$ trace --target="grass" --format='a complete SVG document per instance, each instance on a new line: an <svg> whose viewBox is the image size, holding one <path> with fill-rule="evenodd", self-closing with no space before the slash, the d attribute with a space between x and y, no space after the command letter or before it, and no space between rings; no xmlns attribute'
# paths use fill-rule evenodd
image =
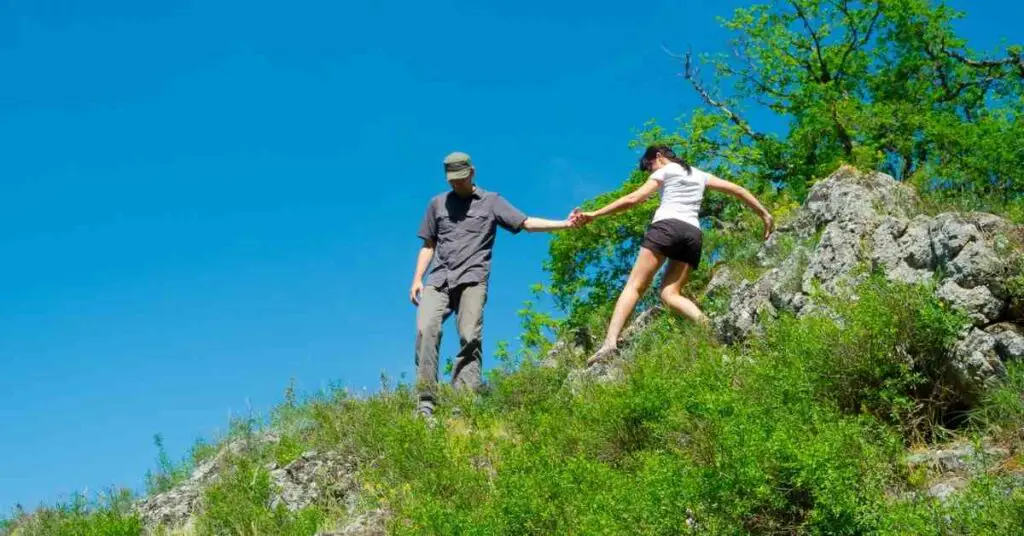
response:
<svg viewBox="0 0 1024 536"><path fill-rule="evenodd" d="M204 492L205 509L194 525L195 534L308 535L345 521L347 497L328 497L297 512L270 506L275 491L267 467L286 465L308 450L333 451L359 461L362 507L386 509L390 534L1017 534L1024 519L1024 493L1014 474L1024 463L1024 364L1010 365L1007 380L984 393L970 413L952 385L946 353L968 320L935 300L932 288L894 284L875 274L857 289L857 301L835 300L827 306L841 318L783 316L765 326L764 335L741 346L726 347L673 315L661 315L637 342L623 382L567 387L567 368L541 368L528 358L516 366L491 371L486 393L474 398L442 389L441 426L431 427L413 416L416 398L408 385L385 386L378 395L358 397L336 388L301 398L289 387L284 402L265 419L238 420L220 444L200 442L182 462L171 462L158 441L158 469L149 479L151 493L173 486L228 441L272 429L278 441L259 443L229 458L220 480ZM141 522L130 509L134 497L123 492L15 514L0 525L2 535L141 535ZM986 469L959 494L944 504L922 494L929 475L904 466L906 448L957 437L990 437L1008 449L1012 457Z"/></svg>

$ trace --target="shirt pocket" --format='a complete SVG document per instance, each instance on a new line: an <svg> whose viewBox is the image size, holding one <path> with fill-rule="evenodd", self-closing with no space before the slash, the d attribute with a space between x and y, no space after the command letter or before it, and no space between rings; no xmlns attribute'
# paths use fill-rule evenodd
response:
<svg viewBox="0 0 1024 536"><path fill-rule="evenodd" d="M489 213L485 211L477 209L472 209L467 212L465 219L460 223L460 227L467 233L476 234L488 232L494 220Z"/></svg>

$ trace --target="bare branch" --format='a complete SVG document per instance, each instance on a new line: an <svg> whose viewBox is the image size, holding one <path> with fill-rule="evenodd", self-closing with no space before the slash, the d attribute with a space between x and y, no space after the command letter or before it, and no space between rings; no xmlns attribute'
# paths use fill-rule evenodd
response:
<svg viewBox="0 0 1024 536"><path fill-rule="evenodd" d="M977 68L987 68L996 67L1013 64L1021 61L1020 54L1015 54L1003 59L997 60L973 60L954 50L945 48L944 53L948 56L966 65Z"/></svg>
<svg viewBox="0 0 1024 536"><path fill-rule="evenodd" d="M822 47L819 37L816 32L812 27L809 20L804 11L797 2L791 0L790 3L796 11L799 18L800 18L811 37L814 44L814 51L816 55L822 71L819 77L819 81L823 83L827 83L831 81L832 77L830 71L822 53Z"/></svg>
<svg viewBox="0 0 1024 536"><path fill-rule="evenodd" d="M996 60L975 60L968 58L964 55L952 49L943 49L944 54L960 62L965 65L976 68L990 69L1010 65L1015 66L1020 77L1024 80L1024 56L1019 52L1011 51L1008 57Z"/></svg>
<svg viewBox="0 0 1024 536"><path fill-rule="evenodd" d="M671 57L684 63L684 71L683 75L686 80L690 82L693 88L707 105L717 109L726 116L727 119L738 127L746 134L755 140L760 141L766 139L765 135L754 130L747 121L730 109L725 103L715 100L702 84L699 78L699 69L693 66L692 59L692 54L689 50L682 56L674 53L667 48L663 46L663 50Z"/></svg>

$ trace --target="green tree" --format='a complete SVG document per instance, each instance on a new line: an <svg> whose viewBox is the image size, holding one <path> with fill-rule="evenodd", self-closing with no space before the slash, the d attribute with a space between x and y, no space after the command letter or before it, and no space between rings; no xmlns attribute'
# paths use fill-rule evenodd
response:
<svg viewBox="0 0 1024 536"><path fill-rule="evenodd" d="M695 56L690 52L668 54L680 63L685 79L704 104L672 133L651 122L635 143L638 147L654 142L673 144L685 158L701 168L746 186L779 213L803 200L814 181L829 174L843 163L883 171L935 194L992 203L1018 201L1024 185L1024 60L1021 45L1008 46L987 56L971 49L952 27L964 14L929 0L789 0L736 9L732 17L719 22L733 34L725 54ZM624 281L653 206L598 223L578 232L555 237L545 266L551 276L555 302L578 323L578 305L597 308L611 300ZM756 222L741 215L745 207L714 195L708 197L702 216L709 226L706 252L720 259L751 253L739 238L755 234ZM787 127L783 133L762 131L746 117L752 108L777 117ZM637 186L644 176L634 172L619 189L583 204L593 208ZM711 73L707 82L702 75L702 67Z"/></svg>

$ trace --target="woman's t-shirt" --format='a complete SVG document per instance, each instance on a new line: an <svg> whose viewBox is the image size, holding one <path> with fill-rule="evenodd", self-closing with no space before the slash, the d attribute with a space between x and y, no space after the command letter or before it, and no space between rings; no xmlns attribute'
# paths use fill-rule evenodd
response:
<svg viewBox="0 0 1024 536"><path fill-rule="evenodd" d="M678 219L694 226L700 228L698 216L702 201L708 174L691 166L691 173L678 164L673 162L666 165L654 172L650 178L658 181L660 185L659 189L661 201L653 219L654 222L666 219Z"/></svg>

